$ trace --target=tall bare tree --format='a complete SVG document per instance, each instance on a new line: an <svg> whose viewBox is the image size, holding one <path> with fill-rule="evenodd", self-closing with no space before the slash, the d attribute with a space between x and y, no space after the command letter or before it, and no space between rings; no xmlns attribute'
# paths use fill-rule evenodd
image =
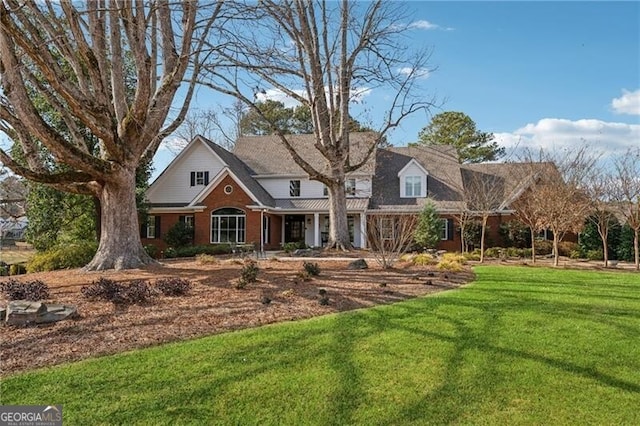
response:
<svg viewBox="0 0 640 426"><path fill-rule="evenodd" d="M614 176L615 184L613 194L613 200L619 213L623 216L629 226L634 232L634 261L636 270L640 270L640 252L639 245L640 223L640 149L630 150L624 155L616 159L615 164L615 172Z"/></svg>
<svg viewBox="0 0 640 426"><path fill-rule="evenodd" d="M559 243L568 232L577 233L581 231L587 217L591 210L591 204L586 191L588 179L596 163L597 157L591 154L588 147L583 147L572 153L568 152L556 153L541 151L539 161L543 163L554 163L556 168L543 175L530 189L528 196L532 197L530 206L536 210L533 216L539 219L538 225L539 229L550 229L553 234L554 267L559 265ZM529 162L534 162L531 155L529 155Z"/></svg>
<svg viewBox="0 0 640 426"><path fill-rule="evenodd" d="M328 247L346 249L351 247L347 223L345 184L345 175L362 167L388 131L394 128L408 115L433 106L433 99L427 99L418 86L419 79L426 74L429 56L425 50L409 57L407 46L402 45L402 33L409 27L400 23L406 18L399 3L377 0L366 3L344 0L337 2L303 0L265 1L256 6L243 7L239 13L241 19L233 26L227 28L226 65L237 73L231 75L216 62L204 83L215 89L239 98L256 112L259 95L274 89L292 98L310 110L315 138L314 148L326 159L324 169L315 168L297 152L287 136L274 122L270 124L293 159L312 179L324 183L328 189L330 225ZM352 152L349 135L351 102L364 91L380 87L393 89L384 120L373 133L366 149Z"/></svg>
<svg viewBox="0 0 640 426"><path fill-rule="evenodd" d="M612 202L616 189L617 183L611 174L604 167L594 167L592 171L587 177L586 185L585 189L591 203L591 208L588 218L596 227L599 235L602 241L603 249L603 266L608 268L609 262L609 248L608 244L609 232L612 226L617 223L616 216Z"/></svg>
<svg viewBox="0 0 640 426"><path fill-rule="evenodd" d="M97 0L88 2L56 1L25 2L14 0L1 0L0 8L0 129L17 143L23 162L0 149L0 160L17 174L68 192L92 195L100 199L102 213L100 245L94 259L85 267L90 270L133 268L153 261L144 251L140 242L135 197L136 166L153 156L164 137L176 129L186 114L200 69L200 59L204 43L221 10L222 2L214 2L205 8L195 1L152 0L132 2L109 0ZM65 134L55 130L34 104L33 93L42 97L66 124ZM45 146L55 162L67 167L53 167L38 155L40 146ZM82 134L85 127L99 140L97 148L89 149ZM184 80L188 82L177 106L173 102ZM129 96L126 88L135 86L135 92ZM131 73L135 76L133 84L126 80Z"/></svg>

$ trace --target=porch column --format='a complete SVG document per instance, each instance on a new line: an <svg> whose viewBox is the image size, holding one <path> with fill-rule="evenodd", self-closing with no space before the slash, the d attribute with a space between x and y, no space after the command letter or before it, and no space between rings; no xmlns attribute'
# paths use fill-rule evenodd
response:
<svg viewBox="0 0 640 426"><path fill-rule="evenodd" d="M367 237L367 230L366 213L360 213L360 248L364 249L365 247L366 249Z"/></svg>
<svg viewBox="0 0 640 426"><path fill-rule="evenodd" d="M314 247L321 247L320 230L319 213L314 213Z"/></svg>

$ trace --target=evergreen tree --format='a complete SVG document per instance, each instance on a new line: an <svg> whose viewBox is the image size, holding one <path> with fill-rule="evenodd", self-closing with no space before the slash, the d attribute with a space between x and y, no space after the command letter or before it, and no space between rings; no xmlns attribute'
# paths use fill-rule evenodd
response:
<svg viewBox="0 0 640 426"><path fill-rule="evenodd" d="M441 233L443 226L442 220L437 212L434 204L432 201L428 201L419 216L414 236L416 243L426 249L432 249L436 247L441 238Z"/></svg>

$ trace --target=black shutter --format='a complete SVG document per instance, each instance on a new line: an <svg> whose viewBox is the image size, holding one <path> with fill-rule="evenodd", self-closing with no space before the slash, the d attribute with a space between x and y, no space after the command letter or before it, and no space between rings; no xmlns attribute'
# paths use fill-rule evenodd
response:
<svg viewBox="0 0 640 426"><path fill-rule="evenodd" d="M190 186L195 186L195 175L196 175L194 171L193 170L190 174Z"/></svg>
<svg viewBox="0 0 640 426"><path fill-rule="evenodd" d="M446 219L447 223L447 240L454 240L454 232L453 219L448 219L450 218Z"/></svg>
<svg viewBox="0 0 640 426"><path fill-rule="evenodd" d="M155 238L160 238L160 224L161 220L160 216L155 216Z"/></svg>
<svg viewBox="0 0 640 426"><path fill-rule="evenodd" d="M146 223L147 218L145 216L144 220L140 220L140 238L147 238L147 221Z"/></svg>
<svg viewBox="0 0 640 426"><path fill-rule="evenodd" d="M209 181L209 171L205 171L204 174L204 184L205 186L208 185Z"/></svg>
<svg viewBox="0 0 640 426"><path fill-rule="evenodd" d="M187 216L181 215L179 217L179 222L184 223L186 222L185 217Z"/></svg>

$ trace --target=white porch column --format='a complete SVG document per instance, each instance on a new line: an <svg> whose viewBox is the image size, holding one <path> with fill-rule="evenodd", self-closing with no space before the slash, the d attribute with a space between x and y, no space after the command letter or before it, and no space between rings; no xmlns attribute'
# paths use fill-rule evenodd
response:
<svg viewBox="0 0 640 426"><path fill-rule="evenodd" d="M321 245L320 228L319 213L314 213L314 247L320 247Z"/></svg>
<svg viewBox="0 0 640 426"><path fill-rule="evenodd" d="M365 247L366 249L367 237L367 228L366 217L366 213L360 213L360 248L364 249Z"/></svg>

